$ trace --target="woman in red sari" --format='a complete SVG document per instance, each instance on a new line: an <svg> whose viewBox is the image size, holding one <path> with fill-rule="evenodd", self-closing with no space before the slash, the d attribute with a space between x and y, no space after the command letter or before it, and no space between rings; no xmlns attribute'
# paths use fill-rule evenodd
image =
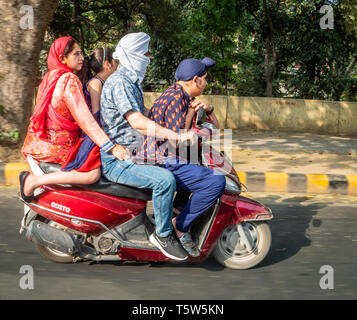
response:
<svg viewBox="0 0 357 320"><path fill-rule="evenodd" d="M48 57L48 65L49 71L45 76L40 85L37 97L35 110L30 122L27 135L21 151L25 157L30 155L34 160L61 164L64 168L68 157L78 143L80 135L80 128L97 146L91 152L81 167L71 171L61 171L40 176L36 176L29 172L21 172L20 177L21 196L28 202L34 200L33 193L36 188L45 184L90 184L95 182L99 179L101 172L100 151L109 152L121 160L129 158L125 147L114 144L104 132L99 125L88 108L83 93L83 88L79 78L72 72L81 70L84 58L80 48L72 37L62 37L53 42Z"/></svg>

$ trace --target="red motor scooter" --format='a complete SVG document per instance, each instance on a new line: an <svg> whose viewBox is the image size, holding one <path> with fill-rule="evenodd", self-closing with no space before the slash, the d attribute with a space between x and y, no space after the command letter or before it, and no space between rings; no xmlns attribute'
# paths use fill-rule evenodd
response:
<svg viewBox="0 0 357 320"><path fill-rule="evenodd" d="M147 212L147 204L151 199L153 191L112 183L101 177L100 182L90 185L46 185L41 188L41 192L32 203L25 203L20 233L26 231L26 237L34 243L41 254L52 261L66 263L83 260L104 261L176 261L166 257L161 251L149 242L149 236L154 230L153 219L150 219L151 214ZM224 172L226 179L226 190L216 204L195 220L191 228L191 235L201 252L198 258L189 257L185 262L199 262L204 260L212 253L216 260L224 266L235 269L246 269L254 267L264 259L271 247L271 233L267 221L273 218L271 210L258 202L241 196L242 184L228 157L224 154L210 147L205 148L201 140L200 144L199 161L201 165ZM200 112L194 122L193 128L204 140L209 138L215 128L211 123L205 122L205 114ZM33 174L42 174L61 170L59 165L42 162L38 164L30 158L28 160Z"/></svg>

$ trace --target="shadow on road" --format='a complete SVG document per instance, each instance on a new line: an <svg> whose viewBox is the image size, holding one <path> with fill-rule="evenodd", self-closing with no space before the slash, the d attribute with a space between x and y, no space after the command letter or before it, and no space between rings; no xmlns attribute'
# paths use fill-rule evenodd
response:
<svg viewBox="0 0 357 320"><path fill-rule="evenodd" d="M180 262L176 263L174 262L158 261L154 262L150 261L146 262L136 262L120 261L114 262L108 261L98 262L101 264L107 264L120 266L123 265L140 268L142 266L149 266L152 268L195 268L204 269L210 271L221 271L225 269L225 267L216 262L213 257L208 257L208 259L202 262ZM97 264L97 262L90 262L89 265L93 265Z"/></svg>
<svg viewBox="0 0 357 320"><path fill-rule="evenodd" d="M319 210L327 206L322 203L316 203L306 204L307 197L294 197L281 200L281 196L270 196L269 198L259 199L255 199L270 207L273 211L274 219L269 222L272 235L272 246L266 258L258 265L252 269L258 269L279 263L292 257L298 253L303 247L311 246L311 241L307 232L308 227L319 228L322 224L322 220L313 217L318 214ZM209 257L206 261L196 263L192 262L183 263L165 262L100 262L104 264L130 265L134 267L139 267L143 265L149 265L154 268L199 268L211 271L221 271L226 268L216 262L213 257Z"/></svg>
<svg viewBox="0 0 357 320"><path fill-rule="evenodd" d="M271 228L272 238L272 245L270 251L265 259L257 268L272 265L288 259L298 253L302 247L310 246L311 242L307 230L311 225L316 228L321 226L323 222L319 219L313 217L318 214L319 210L325 207L327 205L321 203L315 204L301 205L307 199L304 197L298 198L294 198L286 199L279 202L279 204L275 203L271 204L270 206L274 214L274 219L269 222Z"/></svg>

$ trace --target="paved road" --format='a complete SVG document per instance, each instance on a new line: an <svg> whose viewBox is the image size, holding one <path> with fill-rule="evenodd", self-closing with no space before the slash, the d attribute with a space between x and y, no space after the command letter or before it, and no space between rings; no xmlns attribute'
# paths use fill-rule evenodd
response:
<svg viewBox="0 0 357 320"><path fill-rule="evenodd" d="M357 198L334 196L271 195L256 194L257 199L272 208L276 218L270 223L273 237L272 248L264 262L254 269L241 271L227 269L222 267L211 258L204 262L196 264L190 263L177 264L171 263L97 263L85 262L74 264L57 264L46 260L39 255L32 244L17 232L22 215L22 204L14 197L15 189L1 188L0 196L0 299L167 299L357 299ZM20 289L20 282L24 274L20 273L20 268L26 264L33 268L34 276L33 289ZM332 285L331 289L321 289L320 283ZM319 273L322 266L329 266L323 268L324 273ZM334 275L327 280L321 277Z"/></svg>

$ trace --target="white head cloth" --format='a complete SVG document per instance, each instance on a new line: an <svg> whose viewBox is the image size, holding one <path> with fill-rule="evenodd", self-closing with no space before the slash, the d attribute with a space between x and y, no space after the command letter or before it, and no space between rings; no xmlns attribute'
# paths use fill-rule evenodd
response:
<svg viewBox="0 0 357 320"><path fill-rule="evenodd" d="M136 74L139 79L140 83L143 81L146 71L146 69L150 62L150 59L144 54L148 52L148 49L150 40L150 36L143 32L137 33L130 33L126 35L119 41L113 54L113 58L119 60L122 65Z"/></svg>

